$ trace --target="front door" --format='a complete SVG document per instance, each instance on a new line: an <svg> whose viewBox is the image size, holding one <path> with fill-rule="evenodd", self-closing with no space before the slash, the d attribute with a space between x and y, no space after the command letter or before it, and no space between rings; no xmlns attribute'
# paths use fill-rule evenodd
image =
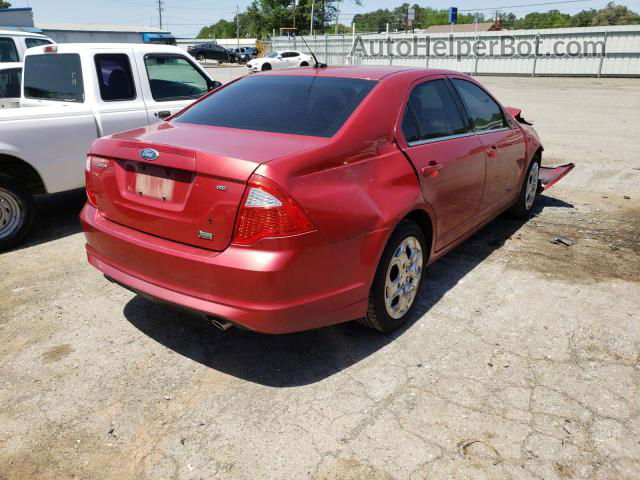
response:
<svg viewBox="0 0 640 480"><path fill-rule="evenodd" d="M435 248L437 252L463 235L479 223L478 216L484 184L486 159L483 145L472 130L454 97L451 88L443 76L417 84L413 89L403 116L402 129L404 140L403 149L414 165L419 176L423 195L428 204L434 209L436 219Z"/></svg>
<svg viewBox="0 0 640 480"><path fill-rule="evenodd" d="M149 123L155 123L179 111L209 91L209 81L201 71L185 56L178 54L146 54L142 60L143 64L141 71L143 77L141 81L143 88Z"/></svg>
<svg viewBox="0 0 640 480"><path fill-rule="evenodd" d="M511 204L519 193L523 171L526 167L526 148L523 134L519 128L510 125L497 102L486 92L476 84L460 78L452 78L451 80L461 99L487 154L486 180L481 209L481 216L486 216Z"/></svg>

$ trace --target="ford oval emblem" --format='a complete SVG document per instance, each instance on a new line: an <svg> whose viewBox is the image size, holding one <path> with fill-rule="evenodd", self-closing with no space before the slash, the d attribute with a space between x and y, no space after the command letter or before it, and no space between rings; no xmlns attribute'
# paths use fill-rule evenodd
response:
<svg viewBox="0 0 640 480"><path fill-rule="evenodd" d="M148 148L146 148L140 151L140 157L145 160L151 161L156 160L159 156L159 152L154 149Z"/></svg>

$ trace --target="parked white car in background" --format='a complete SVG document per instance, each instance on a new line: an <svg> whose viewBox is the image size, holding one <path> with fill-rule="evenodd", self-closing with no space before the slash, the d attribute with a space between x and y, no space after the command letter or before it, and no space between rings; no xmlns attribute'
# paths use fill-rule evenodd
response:
<svg viewBox="0 0 640 480"><path fill-rule="evenodd" d="M247 63L247 68L253 72L270 70L275 69L299 67L306 67L314 65L315 63L312 56L298 51L286 50L288 51L278 51L269 53L266 57L262 57L254 59Z"/></svg>
<svg viewBox="0 0 640 480"><path fill-rule="evenodd" d="M22 71L22 63L16 63L0 63L0 109L7 108L15 108L19 107L20 95L20 87Z"/></svg>
<svg viewBox="0 0 640 480"><path fill-rule="evenodd" d="M84 187L86 154L93 141L99 137L155 123L181 110L193 101L219 85L189 54L176 46L143 44L89 44L48 45L29 49L25 57L20 108L0 110L0 251L16 244L26 236L34 218L33 194L52 193Z"/></svg>
<svg viewBox="0 0 640 480"><path fill-rule="evenodd" d="M40 34L20 31L6 30L0 30L0 63L11 62L22 62L27 49L30 48L54 43L52 39Z"/></svg>

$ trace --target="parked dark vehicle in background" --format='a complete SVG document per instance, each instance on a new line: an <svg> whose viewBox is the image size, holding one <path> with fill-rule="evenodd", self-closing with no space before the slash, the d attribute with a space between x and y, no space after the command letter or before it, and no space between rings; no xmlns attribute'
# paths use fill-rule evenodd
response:
<svg viewBox="0 0 640 480"><path fill-rule="evenodd" d="M240 62L247 62L252 59L258 57L258 49L254 47L240 47L233 50L233 51L236 56Z"/></svg>
<svg viewBox="0 0 640 480"><path fill-rule="evenodd" d="M200 61L209 60L216 60L222 62L235 62L237 58L234 53L219 45L214 43L201 43L188 48L188 52L198 60Z"/></svg>

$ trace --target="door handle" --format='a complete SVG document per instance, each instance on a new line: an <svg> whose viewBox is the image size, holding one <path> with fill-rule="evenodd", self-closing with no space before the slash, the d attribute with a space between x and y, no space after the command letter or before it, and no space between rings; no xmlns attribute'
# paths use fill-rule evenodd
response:
<svg viewBox="0 0 640 480"><path fill-rule="evenodd" d="M172 115L170 111L161 111L156 113L156 116L161 119L165 119Z"/></svg>
<svg viewBox="0 0 640 480"><path fill-rule="evenodd" d="M491 145L491 147L487 148L487 155L490 157L495 157L497 152L497 146L495 145Z"/></svg>
<svg viewBox="0 0 640 480"><path fill-rule="evenodd" d="M424 167L422 167L421 172L423 176L434 177L438 176L440 170L444 169L444 164L438 164L434 162L431 162L430 164Z"/></svg>

